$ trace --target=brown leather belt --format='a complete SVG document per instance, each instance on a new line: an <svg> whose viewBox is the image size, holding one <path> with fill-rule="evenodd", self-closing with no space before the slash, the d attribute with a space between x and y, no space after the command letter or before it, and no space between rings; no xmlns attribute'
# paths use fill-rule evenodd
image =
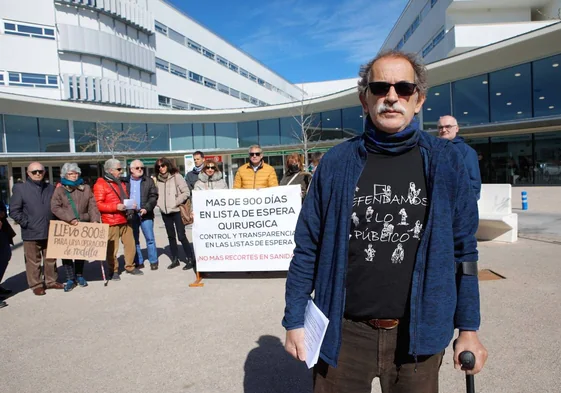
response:
<svg viewBox="0 0 561 393"><path fill-rule="evenodd" d="M370 319L370 320L363 321L368 325L376 329L384 329L388 330L393 329L398 326L400 320L396 319Z"/></svg>

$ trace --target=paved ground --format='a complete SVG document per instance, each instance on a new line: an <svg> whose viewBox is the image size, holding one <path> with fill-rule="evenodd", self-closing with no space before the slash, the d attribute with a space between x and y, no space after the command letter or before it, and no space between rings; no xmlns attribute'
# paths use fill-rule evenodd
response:
<svg viewBox="0 0 561 393"><path fill-rule="evenodd" d="M140 277L123 276L123 280L103 288L97 262L86 266L91 285L68 293L50 290L45 297L36 297L26 288L22 252L22 247L14 249L14 256L6 274L6 286L19 291L8 300L9 307L0 310L0 393L50 392L65 393L85 392L208 393L310 393L310 374L303 365L289 358L283 350L284 331L280 324L284 305L284 277L280 275L249 274L216 276L205 280L205 288L189 288L187 284L195 279L192 272L164 269L170 258L162 256L160 260L164 268ZM480 243L480 267L492 269L505 276L506 280L481 282L483 323L480 335L490 354L486 368L476 379L477 392L558 392L561 375L561 326L560 263L561 245L551 242L522 239L517 244ZM441 392L464 392L464 374L453 369L451 355L448 350L441 371ZM158 245L167 244L162 222L158 217L156 234ZM552 201L551 210L558 214L561 209ZM372 392L380 392L376 380Z"/></svg>

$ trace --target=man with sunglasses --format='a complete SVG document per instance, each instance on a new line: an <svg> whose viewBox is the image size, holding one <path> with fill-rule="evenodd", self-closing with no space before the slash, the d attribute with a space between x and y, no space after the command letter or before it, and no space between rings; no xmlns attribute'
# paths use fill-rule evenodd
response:
<svg viewBox="0 0 561 393"><path fill-rule="evenodd" d="M54 218L51 211L51 200L55 188L50 184L44 181L45 170L42 164L38 162L31 162L27 169L27 179L25 183L19 183L14 185L12 197L10 203L10 215L21 227L24 249L26 272L28 284L35 295L41 296L46 294L45 289L64 289L63 285L57 281L56 259L46 258L47 243L50 220ZM41 262L43 262L43 269L44 283L41 278Z"/></svg>
<svg viewBox="0 0 561 393"><path fill-rule="evenodd" d="M379 377L383 393L438 393L438 375L444 351L458 328L459 334L454 351L454 365L459 368L458 354L465 350L473 351L477 359L472 373L480 372L488 354L477 336L480 320L477 266L478 255L475 234L478 224L477 204L471 193L469 178L462 156L453 143L422 132L417 117L425 100L427 88L426 70L413 55L397 51L382 52L360 69L359 96L366 116L363 135L351 139L334 147L322 158L301 211L295 233L296 247L286 280L286 304L283 326L287 329L285 349L298 360L305 360L304 331L305 309L311 293L315 293L314 302L330 320L322 345L319 362L314 369L314 393L370 393L373 378Z"/></svg>
<svg viewBox="0 0 561 393"><path fill-rule="evenodd" d="M244 165L239 168L235 176L234 185L233 189L258 189L278 186L278 179L275 171L273 167L266 163L264 161L263 151L259 145L253 145L249 147L249 163Z"/></svg>
<svg viewBox="0 0 561 393"><path fill-rule="evenodd" d="M459 149L462 155L468 171L473 192L478 201L480 199L481 185L481 178L478 155L475 150L465 143L465 141L462 137L457 135L459 131L459 127L457 121L453 116L445 115L438 120L437 126L439 137L449 140Z"/></svg>
<svg viewBox="0 0 561 393"><path fill-rule="evenodd" d="M150 264L151 270L159 270L158 258L154 232L154 213L153 211L157 204L158 198L158 190L153 180L146 175L144 165L141 160L133 160L130 165L130 174L126 181L127 192L135 202L137 206L135 213L132 217L131 223L136 247L135 266L139 268L144 268L144 260L140 246L139 236L141 228L145 238L148 258Z"/></svg>
<svg viewBox="0 0 561 393"><path fill-rule="evenodd" d="M121 179L123 168L120 161L116 159L108 159L104 165L104 173L103 177L98 178L93 189L96 202L101 215L102 222L109 225L109 234L106 258L109 269L109 277L115 281L120 281L119 264L117 258L120 240L124 247L125 270L129 274L137 276L144 275L142 271L135 267L134 261L136 250L132 227L128 220L132 220L137 205L133 204L133 210L128 211L123 201L130 198L125 185Z"/></svg>

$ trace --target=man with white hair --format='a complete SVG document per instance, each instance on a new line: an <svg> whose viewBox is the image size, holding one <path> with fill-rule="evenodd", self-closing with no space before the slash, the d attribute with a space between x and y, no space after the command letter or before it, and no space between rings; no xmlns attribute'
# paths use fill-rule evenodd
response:
<svg viewBox="0 0 561 393"><path fill-rule="evenodd" d="M158 199L158 189L153 180L146 175L144 163L138 159L130 162L130 174L126 181L127 192L136 203L137 207L131 221L136 248L135 265L139 268L144 268L144 261L139 240L141 228L146 241L148 259L150 264L151 270L157 270L159 266L158 261L157 249L155 241L154 228L154 208L156 207Z"/></svg>
<svg viewBox="0 0 561 393"><path fill-rule="evenodd" d="M286 280L286 304L283 326L287 329L285 348L295 358L305 361L304 324L306 307L313 291L314 302L330 321L320 351L320 360L314 368L314 393L370 393L373 378L378 377L383 393L438 393L438 375L444 352L453 337L455 328L459 331L453 358L455 366L459 368L458 354L467 349L475 354L476 362L471 374L480 372L488 355L478 338L480 318L477 266L478 255L475 234L478 224L477 204L471 193L469 178L460 152L449 142L423 132L416 117L425 101L427 88L426 70L414 55L396 51L381 53L360 69L359 96L366 116L363 134L333 147L322 158L301 211L294 236L296 245ZM424 229L418 239L407 232L417 221ZM372 243L375 255L370 262L365 259L364 251ZM407 211L408 225L399 226L401 208ZM384 241L379 234L390 225L394 228ZM365 219L367 210L372 207L376 213L370 223ZM385 189L392 189L391 198L383 198ZM414 198L408 197L412 183L415 187ZM359 220L358 226L351 218L355 212Z"/></svg>
<svg viewBox="0 0 561 393"><path fill-rule="evenodd" d="M109 236L106 259L109 266L111 278L116 281L120 280L119 267L117 256L119 245L119 238L124 246L125 268L126 272L132 275L143 275L143 272L135 267L134 263L134 259L136 251L132 228L129 222L129 217L132 218L133 211L128 211L124 203L124 199L129 199L125 186L120 179L123 169L120 161L116 159L108 159L104 165L105 174L97 180L94 186L94 196L101 215L102 222L110 225L109 230ZM136 205L133 205L133 209L136 209Z"/></svg>
<svg viewBox="0 0 561 393"><path fill-rule="evenodd" d="M459 149L464 159L469 175L473 192L477 199L480 200L481 184L481 178L478 155L475 150L465 143L464 137L458 136L459 128L457 120L453 116L445 115L438 120L437 127L439 133L439 137L449 140Z"/></svg>
<svg viewBox="0 0 561 393"><path fill-rule="evenodd" d="M57 281L56 259L46 258L49 226L53 215L51 211L51 201L54 191L53 185L44 181L45 169L40 162L31 162L27 168L27 179L25 183L14 184L13 194L10 203L10 215L21 227L24 249L27 280L30 288L36 296L46 295L45 289L64 289L63 285ZM43 259L43 268L44 284L41 278L41 263Z"/></svg>

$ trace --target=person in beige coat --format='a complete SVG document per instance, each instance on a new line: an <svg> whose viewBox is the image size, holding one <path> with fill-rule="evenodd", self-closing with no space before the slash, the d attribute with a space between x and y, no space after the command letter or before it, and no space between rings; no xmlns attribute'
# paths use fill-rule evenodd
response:
<svg viewBox="0 0 561 393"><path fill-rule="evenodd" d="M75 163L65 163L61 169L61 183L55 190L51 202L51 211L58 219L72 225L78 225L79 222L101 222L101 217L93 193L90 187L84 184L79 166ZM64 291L68 292L78 285L84 287L88 285L83 275L85 260L62 259L62 263L66 271L67 280L64 286Z"/></svg>
<svg viewBox="0 0 561 393"><path fill-rule="evenodd" d="M183 270L188 270L194 267L195 263L194 252L185 232L185 226L182 220L179 205L185 203L190 196L190 191L183 177L180 175L178 170L168 158L163 157L155 162L156 182L158 189L158 201L157 205L160 209L169 241L171 253L171 263L168 267L169 270L179 266L178 250L176 234L183 247L187 260Z"/></svg>
<svg viewBox="0 0 561 393"><path fill-rule="evenodd" d="M216 161L212 160L205 160L200 174L199 172L198 179L199 179L194 185L194 190L224 189L228 189L228 186L223 178L222 172L220 172Z"/></svg>

